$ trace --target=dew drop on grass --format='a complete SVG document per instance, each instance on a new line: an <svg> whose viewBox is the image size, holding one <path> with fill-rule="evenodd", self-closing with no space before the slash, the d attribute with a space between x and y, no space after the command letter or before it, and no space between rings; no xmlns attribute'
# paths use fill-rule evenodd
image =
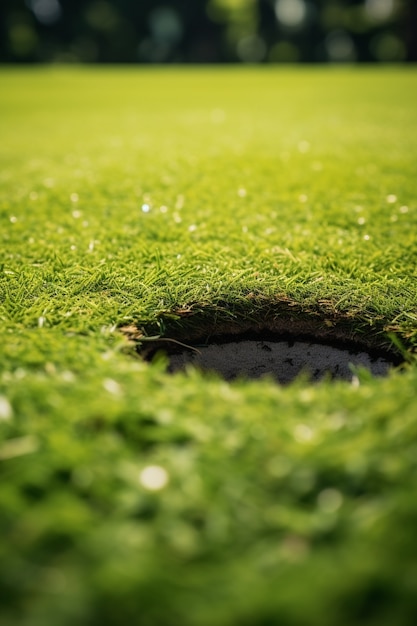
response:
<svg viewBox="0 0 417 626"><path fill-rule="evenodd" d="M143 213L148 213L150 210L150 205L146 203L142 205L141 209Z"/></svg>

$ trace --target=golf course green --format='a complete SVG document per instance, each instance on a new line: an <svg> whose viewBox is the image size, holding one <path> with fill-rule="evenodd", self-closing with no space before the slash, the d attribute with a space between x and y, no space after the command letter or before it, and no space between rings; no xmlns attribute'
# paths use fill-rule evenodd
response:
<svg viewBox="0 0 417 626"><path fill-rule="evenodd" d="M0 626L6 626L383 626L414 626L417 609L417 79L415 67L176 67L166 68L53 66L0 68ZM271 378L227 380L192 368L170 375L163 351L151 364L140 357L147 344L167 338L184 343L222 333L262 331L355 343L366 349L388 351L404 363L378 378L364 368L353 368L352 380L311 382L306 374L285 386Z"/></svg>

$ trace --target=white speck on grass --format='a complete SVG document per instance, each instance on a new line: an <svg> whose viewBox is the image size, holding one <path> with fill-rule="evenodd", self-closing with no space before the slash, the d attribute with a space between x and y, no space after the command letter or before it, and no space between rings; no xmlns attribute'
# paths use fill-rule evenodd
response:
<svg viewBox="0 0 417 626"><path fill-rule="evenodd" d="M5 460L13 458L27 454L37 451L39 444L37 438L33 436L32 435L6 440L3 444L0 449L0 460Z"/></svg>
<svg viewBox="0 0 417 626"><path fill-rule="evenodd" d="M408 213L409 209L408 206L404 206L406 205L399 207L399 212L403 214L404 214Z"/></svg>
<svg viewBox="0 0 417 626"><path fill-rule="evenodd" d="M246 197L247 193L246 189L242 187L238 189L237 194L240 198L242 198Z"/></svg>
<svg viewBox="0 0 417 626"><path fill-rule="evenodd" d="M294 437L296 441L301 443L309 441L313 438L313 430L308 426L304 424L299 424L295 427L294 432Z"/></svg>
<svg viewBox="0 0 417 626"><path fill-rule="evenodd" d="M80 218L82 214L81 211L77 210L73 210L75 211L72 211L72 215L74 219L78 219Z"/></svg>
<svg viewBox="0 0 417 626"><path fill-rule="evenodd" d="M40 316L38 319L38 326L39 328L43 328L45 324L46 320L46 318L44 316Z"/></svg>
<svg viewBox="0 0 417 626"><path fill-rule="evenodd" d="M17 368L14 373L14 378L17 380L22 380L26 377L27 373L25 369L23 368Z"/></svg>
<svg viewBox="0 0 417 626"><path fill-rule="evenodd" d="M121 392L121 386L115 380L111 379L104 379L102 385L105 390L113 395L119 395Z"/></svg>
<svg viewBox="0 0 417 626"><path fill-rule="evenodd" d="M71 202L75 203L78 202L79 198L78 194L76 193L71 193L70 198Z"/></svg>
<svg viewBox="0 0 417 626"><path fill-rule="evenodd" d="M116 330L117 326L116 324L111 324L113 325L103 325L100 330L101 333L107 335L112 333Z"/></svg>
<svg viewBox="0 0 417 626"><path fill-rule="evenodd" d="M299 202L303 203L307 202L308 198L309 197L305 194L300 194L298 198L299 200Z"/></svg>
<svg viewBox="0 0 417 626"><path fill-rule="evenodd" d="M159 210L160 210L161 213L167 213L168 209L167 206L163 205L162 205Z"/></svg>
<svg viewBox="0 0 417 626"><path fill-rule="evenodd" d="M141 209L143 213L148 213L150 210L150 205L146 203L142 205Z"/></svg>
<svg viewBox="0 0 417 626"><path fill-rule="evenodd" d="M337 490L333 488L327 488L320 492L317 499L318 505L321 510L326 513L335 513L341 506L343 502L343 497L341 493Z"/></svg>
<svg viewBox="0 0 417 626"><path fill-rule="evenodd" d="M311 166L312 170L317 172L322 170L323 168L323 166L321 162L319 161L314 161Z"/></svg>
<svg viewBox="0 0 417 626"><path fill-rule="evenodd" d="M226 117L225 111L219 108L216 108L212 110L210 115L211 121L214 124L221 124L225 121Z"/></svg>
<svg viewBox="0 0 417 626"><path fill-rule="evenodd" d="M189 232L193 232L197 229L197 225L193 224L188 227Z"/></svg>
<svg viewBox="0 0 417 626"><path fill-rule="evenodd" d="M346 422L345 416L339 413L335 413L337 414L332 415L329 420L329 426L331 430L337 431L341 429L345 426Z"/></svg>
<svg viewBox="0 0 417 626"><path fill-rule="evenodd" d="M394 203L397 201L397 196L393 194L388 194L386 198L387 203L393 204Z"/></svg>
<svg viewBox="0 0 417 626"><path fill-rule="evenodd" d="M162 409L158 412L157 416L158 422L162 424L168 424L172 423L173 419L173 417L172 412L168 409Z"/></svg>
<svg viewBox="0 0 417 626"><path fill-rule="evenodd" d="M175 204L175 208L179 210L183 208L185 199L184 195L181 194L177 196L177 199Z"/></svg>
<svg viewBox="0 0 417 626"><path fill-rule="evenodd" d="M361 225L365 224L366 220L364 217L359 217L361 218L358 218L357 222L360 226Z"/></svg>
<svg viewBox="0 0 417 626"><path fill-rule="evenodd" d="M370 240L370 236L367 234L366 235L365 234L363 238L365 241L369 241Z"/></svg>
<svg viewBox="0 0 417 626"><path fill-rule="evenodd" d="M304 140L303 140L298 143L298 151L301 153L307 153L310 149L310 144L308 141Z"/></svg>
<svg viewBox="0 0 417 626"><path fill-rule="evenodd" d="M71 245L70 248L73 252L74 251L78 248L74 245Z"/></svg>
<svg viewBox="0 0 417 626"><path fill-rule="evenodd" d="M16 223L18 220L19 219L15 216L10 216L10 222L12 223Z"/></svg>
<svg viewBox="0 0 417 626"><path fill-rule="evenodd" d="M75 381L75 375L72 371L68 370L65 370L61 372L61 377L64 382L71 383Z"/></svg>
<svg viewBox="0 0 417 626"><path fill-rule="evenodd" d="M13 414L12 406L8 400L5 396L1 395L0 398L0 421L7 421L11 419Z"/></svg>
<svg viewBox="0 0 417 626"><path fill-rule="evenodd" d="M152 491L156 491L160 490L166 486L169 480L169 476L167 472L163 467L156 465L152 465L144 468L141 472L139 476L139 481L142 486L146 489Z"/></svg>
<svg viewBox="0 0 417 626"><path fill-rule="evenodd" d="M314 401L314 396L315 398L313 391L310 389L304 389L300 391L299 398L303 404L309 404Z"/></svg>

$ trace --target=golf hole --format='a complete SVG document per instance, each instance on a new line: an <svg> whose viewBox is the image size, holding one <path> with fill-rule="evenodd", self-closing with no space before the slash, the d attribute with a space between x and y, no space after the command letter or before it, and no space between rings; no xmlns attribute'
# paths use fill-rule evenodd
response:
<svg viewBox="0 0 417 626"><path fill-rule="evenodd" d="M395 355L386 351L370 350L356 344L322 342L309 338L286 338L245 334L244 336L224 336L216 337L205 343L194 342L189 345L172 340L165 340L160 346L155 346L146 358L151 361L163 352L168 357L168 371L173 373L183 371L193 367L205 372L214 372L229 381L239 378L257 379L267 376L272 377L281 384L287 384L303 374L312 382L324 379L352 381L356 376L355 371L364 367L372 376L386 376L390 370L402 361Z"/></svg>

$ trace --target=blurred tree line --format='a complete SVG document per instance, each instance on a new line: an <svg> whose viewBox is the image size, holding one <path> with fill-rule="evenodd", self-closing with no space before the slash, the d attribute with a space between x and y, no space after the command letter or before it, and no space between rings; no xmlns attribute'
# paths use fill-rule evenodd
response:
<svg viewBox="0 0 417 626"><path fill-rule="evenodd" d="M233 62L255 63L276 62L397 62L417 60L417 0L410 0L0 0L0 62L33 62L168 63L200 63Z"/></svg>

